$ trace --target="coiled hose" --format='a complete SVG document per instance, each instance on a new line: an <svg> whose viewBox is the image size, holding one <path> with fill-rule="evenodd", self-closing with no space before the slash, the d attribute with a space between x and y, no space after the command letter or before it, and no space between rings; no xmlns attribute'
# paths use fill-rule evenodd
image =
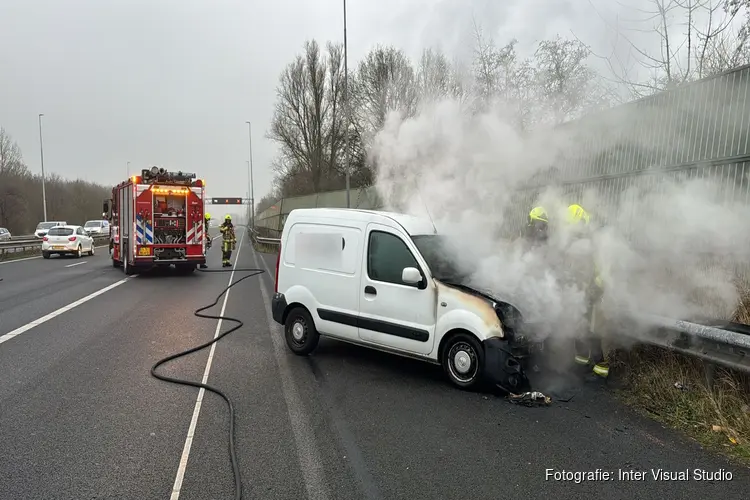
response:
<svg viewBox="0 0 750 500"><path fill-rule="evenodd" d="M201 312L217 305L219 301L232 287L249 278L262 274L264 270L252 268L235 268L233 269L198 269L198 271L206 273L224 273L229 272L242 273L246 272L251 274L245 275L226 286L213 302L194 311L194 315L201 318L212 319L235 323L232 327L207 342L180 352L170 355L156 362L152 367L150 372L152 376L160 380L182 385L195 387L204 389L218 395L227 403L229 411L229 451L235 485L235 500L242 500L242 482L235 447L235 414L234 407L229 397L218 388L199 382L171 377L157 373L157 368L165 363L201 350L212 345L224 337L242 327L244 323L239 319L227 316L205 314Z"/></svg>

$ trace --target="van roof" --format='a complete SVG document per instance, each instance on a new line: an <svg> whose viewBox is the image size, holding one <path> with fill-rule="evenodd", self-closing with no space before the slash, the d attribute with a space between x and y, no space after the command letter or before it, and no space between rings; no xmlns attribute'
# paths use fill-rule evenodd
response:
<svg viewBox="0 0 750 500"><path fill-rule="evenodd" d="M295 209L291 212L296 216L311 217L321 217L372 222L384 218L389 219L403 227L406 232L411 236L432 234L436 234L436 230L430 220L399 213L375 210L336 208L309 208L307 209Z"/></svg>

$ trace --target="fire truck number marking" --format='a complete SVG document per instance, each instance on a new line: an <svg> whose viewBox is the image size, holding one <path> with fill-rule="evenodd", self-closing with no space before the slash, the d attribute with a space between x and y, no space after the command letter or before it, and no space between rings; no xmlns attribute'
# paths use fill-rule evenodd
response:
<svg viewBox="0 0 750 500"><path fill-rule="evenodd" d="M139 255L143 256L147 256L150 255L150 248L146 247L143 247L139 248Z"/></svg>

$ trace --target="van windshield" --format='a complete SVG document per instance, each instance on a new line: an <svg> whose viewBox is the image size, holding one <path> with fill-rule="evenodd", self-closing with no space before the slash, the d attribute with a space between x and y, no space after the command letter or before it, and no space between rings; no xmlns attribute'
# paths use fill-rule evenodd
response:
<svg viewBox="0 0 750 500"><path fill-rule="evenodd" d="M53 227L58 225L58 223L56 222L43 222L39 223L36 229L38 230L43 229L49 229Z"/></svg>
<svg viewBox="0 0 750 500"><path fill-rule="evenodd" d="M466 264L461 265L458 261L457 256L460 255L458 246L455 240L443 235L418 235L411 238L427 263L434 278L447 283L459 284L469 277L470 272L467 268Z"/></svg>
<svg viewBox="0 0 750 500"><path fill-rule="evenodd" d="M85 227L89 228L94 227L101 227L101 221L87 221L84 226Z"/></svg>

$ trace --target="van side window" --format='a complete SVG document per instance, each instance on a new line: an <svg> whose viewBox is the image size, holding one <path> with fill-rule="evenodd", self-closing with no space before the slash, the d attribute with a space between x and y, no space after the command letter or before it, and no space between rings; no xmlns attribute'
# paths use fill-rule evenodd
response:
<svg viewBox="0 0 750 500"><path fill-rule="evenodd" d="M414 267L419 269L418 263L405 243L398 237L389 233L378 231L372 231L369 236L367 270L369 277L373 280L397 284L404 284L402 280L402 272L405 267Z"/></svg>

